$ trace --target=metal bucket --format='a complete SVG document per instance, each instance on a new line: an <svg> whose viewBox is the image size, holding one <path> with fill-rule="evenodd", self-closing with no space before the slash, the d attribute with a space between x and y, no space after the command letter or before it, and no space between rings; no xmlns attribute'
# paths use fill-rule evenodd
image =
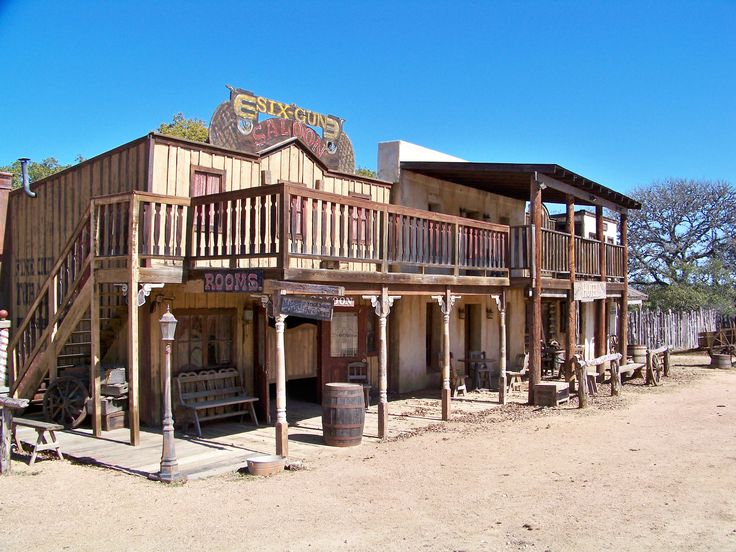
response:
<svg viewBox="0 0 736 552"><path fill-rule="evenodd" d="M361 445L365 419L365 408L363 386L358 384L344 383L330 383L325 386L322 403L322 415L323 437L327 445L343 447Z"/></svg>
<svg viewBox="0 0 736 552"><path fill-rule="evenodd" d="M711 367L719 369L732 369L731 354L713 354L711 358Z"/></svg>

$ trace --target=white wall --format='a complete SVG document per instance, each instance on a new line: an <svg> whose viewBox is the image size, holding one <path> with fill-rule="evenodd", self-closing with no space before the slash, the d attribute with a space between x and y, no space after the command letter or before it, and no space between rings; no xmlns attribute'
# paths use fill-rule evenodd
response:
<svg viewBox="0 0 736 552"><path fill-rule="evenodd" d="M461 162L466 160L408 142L402 141L389 141L379 143L378 148L378 178L391 182L398 182L399 178L399 167L401 161L450 161Z"/></svg>

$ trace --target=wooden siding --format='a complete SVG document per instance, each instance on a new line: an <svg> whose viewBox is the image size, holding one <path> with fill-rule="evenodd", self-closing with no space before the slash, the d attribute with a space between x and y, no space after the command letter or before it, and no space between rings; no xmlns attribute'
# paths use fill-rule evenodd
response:
<svg viewBox="0 0 736 552"><path fill-rule="evenodd" d="M32 185L37 196L32 199L21 190L11 192L9 202L9 226L12 233L9 257L12 276L11 295L11 317L15 325L23 318L81 217L88 207L90 198L145 188L147 165L147 140L143 138L86 161Z"/></svg>
<svg viewBox="0 0 736 552"><path fill-rule="evenodd" d="M317 326L313 324L303 324L295 328L286 330L284 336L285 342L286 380L301 379L318 376L318 367ZM276 379L275 361L276 357L276 334L275 329L269 327L267 331L267 345L269 352L267 356L270 360L268 370L269 383L275 383Z"/></svg>

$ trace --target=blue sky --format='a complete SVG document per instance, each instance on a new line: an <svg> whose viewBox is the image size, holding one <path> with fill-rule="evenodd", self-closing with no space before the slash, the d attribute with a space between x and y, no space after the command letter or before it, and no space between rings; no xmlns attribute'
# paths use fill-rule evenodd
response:
<svg viewBox="0 0 736 552"><path fill-rule="evenodd" d="M227 98L226 84L344 118L360 166L375 167L378 141L404 139L474 161L557 163L622 192L655 179L669 176L736 180L736 1L599 2L595 1L455 2L414 1L372 2L137 2L55 2L0 0L0 65L4 77L0 89L0 166L26 155L36 160L52 155L67 164L78 154L90 157L147 133L179 111L208 121L216 106Z"/></svg>

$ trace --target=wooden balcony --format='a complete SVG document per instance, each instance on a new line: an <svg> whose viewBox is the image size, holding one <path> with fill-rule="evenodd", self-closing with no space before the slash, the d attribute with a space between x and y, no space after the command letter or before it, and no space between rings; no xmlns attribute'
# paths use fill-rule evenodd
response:
<svg viewBox="0 0 736 552"><path fill-rule="evenodd" d="M568 251L570 234L542 228L542 277L569 279ZM510 268L512 276L527 277L531 274L532 244L532 226L525 225L510 227ZM576 277L591 279L600 278L600 241L575 236L575 253ZM606 276L609 281L622 282L625 276L625 269L623 261L623 246L605 243Z"/></svg>
<svg viewBox="0 0 736 552"><path fill-rule="evenodd" d="M374 202L366 199L332 194L289 183L272 185L192 198L182 198L144 193L129 194L93 200L94 255L101 262L128 257L131 229L135 228L136 249L142 267L173 266L194 270L214 267L237 268L242 267L271 269L294 272L331 270L332 274L358 272L369 282L385 275L408 274L431 276L437 283L467 278L477 284L490 277L498 286L508 282L508 262L509 230L507 226Z"/></svg>

